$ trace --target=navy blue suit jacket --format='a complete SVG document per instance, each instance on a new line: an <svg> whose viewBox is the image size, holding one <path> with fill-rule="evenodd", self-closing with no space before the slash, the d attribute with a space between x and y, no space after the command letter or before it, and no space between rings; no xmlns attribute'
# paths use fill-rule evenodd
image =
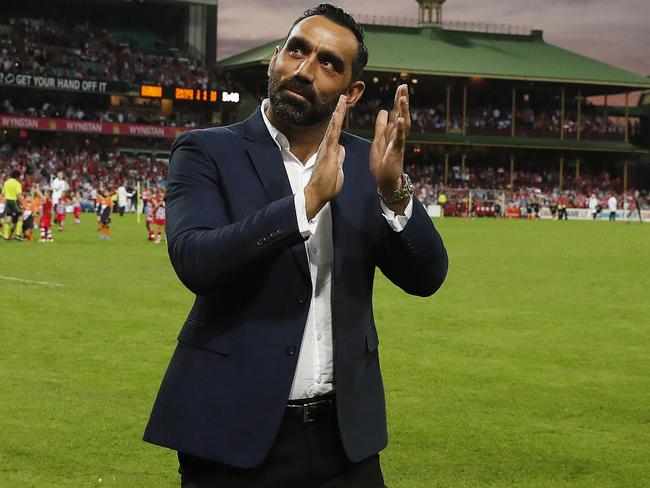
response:
<svg viewBox="0 0 650 488"><path fill-rule="evenodd" d="M229 126L190 131L178 136L172 148L166 202L169 257L179 278L197 297L178 337L178 343L157 396L144 436L146 441L233 466L250 468L261 463L270 449L279 428L292 383L312 293L304 240L299 231L291 188L279 150L269 134L259 109L246 121ZM360 461L382 450L387 444L385 404L378 354L378 338L372 311L373 280L376 267L408 294L430 296L441 286L447 271L447 255L440 237L422 205L415 199L412 216L402 233L391 229L382 215L375 182L368 165L370 142L343 132L340 141L346 148L345 181L341 193L331 201L334 253L332 295L335 364L334 369L338 421L345 451L352 461Z"/></svg>

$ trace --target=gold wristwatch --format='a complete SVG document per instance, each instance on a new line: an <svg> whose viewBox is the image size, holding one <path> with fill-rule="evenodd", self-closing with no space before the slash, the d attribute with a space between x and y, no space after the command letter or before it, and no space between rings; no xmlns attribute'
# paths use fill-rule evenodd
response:
<svg viewBox="0 0 650 488"><path fill-rule="evenodd" d="M377 188L377 192L383 201L387 204L391 204L399 202L413 195L414 193L414 188L409 176L405 172L402 175L402 188L399 189L387 195L382 194L379 188Z"/></svg>

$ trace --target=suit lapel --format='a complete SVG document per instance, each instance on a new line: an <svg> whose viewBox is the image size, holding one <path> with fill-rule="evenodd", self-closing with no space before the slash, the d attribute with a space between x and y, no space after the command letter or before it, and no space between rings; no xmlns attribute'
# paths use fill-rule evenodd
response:
<svg viewBox="0 0 650 488"><path fill-rule="evenodd" d="M245 148L252 162L258 176L270 201L278 200L291 194L291 187L286 172L280 151L270 135L262 117L260 107L255 113L242 123L242 136L245 141Z"/></svg>
<svg viewBox="0 0 650 488"><path fill-rule="evenodd" d="M264 189L270 202L278 200L292 194L291 187L282 158L281 154L274 142L271 139L269 144L262 144L259 142L246 142L246 149Z"/></svg>
<svg viewBox="0 0 650 488"><path fill-rule="evenodd" d="M242 125L242 136L245 141L245 148L251 160L260 181L270 202L292 195L291 187L280 151L270 135L262 117L261 111L259 107ZM308 283L311 283L306 252L304 243L300 243L290 248L299 267Z"/></svg>

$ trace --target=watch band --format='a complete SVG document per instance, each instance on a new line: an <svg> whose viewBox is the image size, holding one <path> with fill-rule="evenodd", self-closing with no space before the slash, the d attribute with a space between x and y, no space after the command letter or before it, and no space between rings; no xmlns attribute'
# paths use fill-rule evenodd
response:
<svg viewBox="0 0 650 488"><path fill-rule="evenodd" d="M383 201L387 204L391 204L399 202L413 195L414 193L414 188L409 176L405 172L402 175L402 188L399 189L387 195L382 194L379 188L377 188L377 192Z"/></svg>

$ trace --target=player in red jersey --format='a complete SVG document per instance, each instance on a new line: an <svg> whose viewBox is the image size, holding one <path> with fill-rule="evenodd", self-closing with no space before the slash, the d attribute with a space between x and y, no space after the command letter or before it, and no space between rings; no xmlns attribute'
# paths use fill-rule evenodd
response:
<svg viewBox="0 0 650 488"><path fill-rule="evenodd" d="M40 242L52 242L53 240L51 229L51 223L53 207L52 196L52 190L46 190L43 199L43 201L40 222Z"/></svg>
<svg viewBox="0 0 650 488"><path fill-rule="evenodd" d="M164 191L161 191L156 201L155 207L154 214L155 223L157 227L157 236L156 243L160 243L162 238L166 240L166 228L165 230L166 223L165 210Z"/></svg>
<svg viewBox="0 0 650 488"><path fill-rule="evenodd" d="M81 195L78 191L74 195L73 202L73 206L74 224L76 225L80 224L81 199Z"/></svg>

